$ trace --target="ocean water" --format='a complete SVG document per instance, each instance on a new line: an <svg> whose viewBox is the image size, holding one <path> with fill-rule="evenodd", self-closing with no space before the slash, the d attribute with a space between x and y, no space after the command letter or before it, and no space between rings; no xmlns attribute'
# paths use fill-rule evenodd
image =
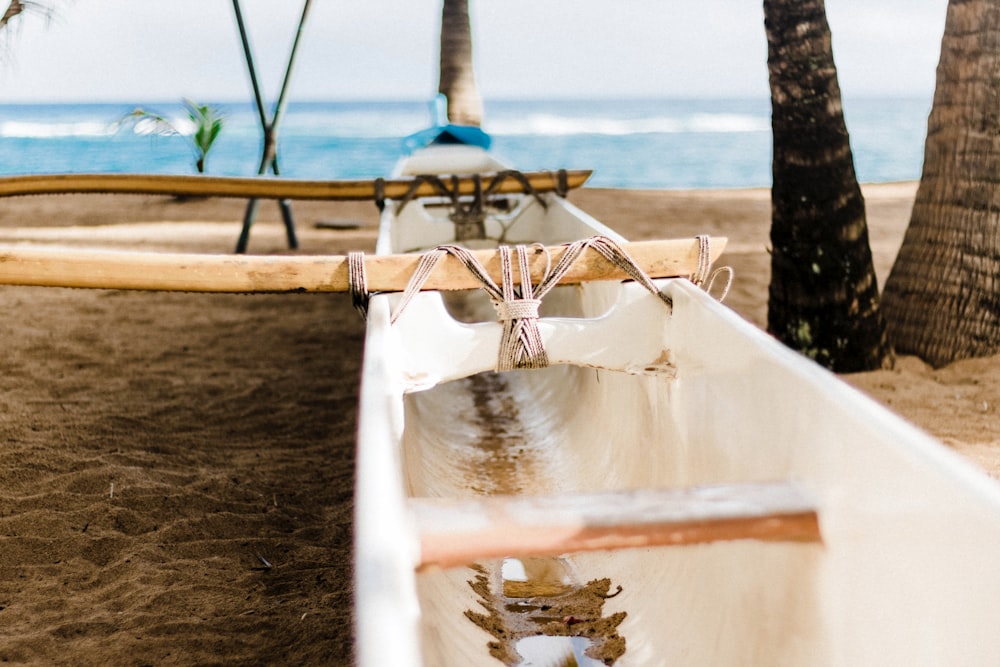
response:
<svg viewBox="0 0 1000 667"><path fill-rule="evenodd" d="M487 101L483 128L493 136L493 151L512 165L522 169L593 168L590 186L644 188L768 187L771 153L769 99L705 100L617 100ZM117 122L136 107L121 103L119 104L0 105L0 174L99 172L194 173L189 137L144 133L142 127L120 127ZM370 178L389 174L403 150L403 138L432 124L428 103L417 101L381 102L290 102L279 129L279 167L283 176L320 179ZM843 103L859 178L863 183L919 179L930 99L850 99ZM258 169L262 136L255 108L249 104L217 104L225 115L225 126L208 159L208 173L219 175L254 175ZM181 132L190 132L181 101L142 106L171 120Z"/></svg>

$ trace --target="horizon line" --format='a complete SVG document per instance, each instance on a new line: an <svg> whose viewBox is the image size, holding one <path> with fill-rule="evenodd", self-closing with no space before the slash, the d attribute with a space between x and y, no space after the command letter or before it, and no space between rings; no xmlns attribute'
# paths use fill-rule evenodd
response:
<svg viewBox="0 0 1000 667"><path fill-rule="evenodd" d="M546 97L533 95L517 96L500 95L483 97L483 104L495 103L590 102L627 102L726 101L769 101L769 94L734 94L688 95L554 95ZM183 98L131 98L110 97L103 99L67 99L41 98L5 101L0 100L0 107L19 106L54 106L165 104L183 104ZM433 97L425 98L409 96L392 97L384 96L365 97L320 97L288 100L289 107L296 104L431 104ZM926 93L908 92L890 93L861 93L841 96L845 100L905 100L930 99ZM227 97L208 100L203 98L198 101L214 104L239 105L255 105L252 98Z"/></svg>

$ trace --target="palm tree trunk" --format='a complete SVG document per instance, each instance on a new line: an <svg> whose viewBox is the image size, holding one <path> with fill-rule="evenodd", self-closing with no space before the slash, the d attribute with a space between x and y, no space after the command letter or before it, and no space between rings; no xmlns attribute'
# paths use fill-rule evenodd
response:
<svg viewBox="0 0 1000 667"><path fill-rule="evenodd" d="M9 21L24 11L24 5L18 0L11 0L2 16L0 16L0 29L9 23Z"/></svg>
<svg viewBox="0 0 1000 667"><path fill-rule="evenodd" d="M0 17L0 29L7 27L12 19L24 13L29 12L40 14L48 18L52 16L55 10L54 5L54 0L50 2L42 0L10 0L6 9Z"/></svg>
<svg viewBox="0 0 1000 667"><path fill-rule="evenodd" d="M442 9L439 90L448 99L448 121L456 124L480 126L482 121L483 107L475 79L472 61L472 42L467 0L444 0Z"/></svg>
<svg viewBox="0 0 1000 667"><path fill-rule="evenodd" d="M878 369L893 362L879 306L878 288L869 245L864 203L856 177L848 133L846 128L823 0L767 0L763 2L768 43L768 62L772 104L773 151L772 222L772 272L769 290L768 330L781 341L838 373Z"/></svg>
<svg viewBox="0 0 1000 667"><path fill-rule="evenodd" d="M56 14L56 6L60 0L9 0L5 9L0 16L0 64L5 63L10 56L10 46L14 37L12 33L18 32L16 27L18 22L23 20L30 13L42 16L48 20Z"/></svg>
<svg viewBox="0 0 1000 667"><path fill-rule="evenodd" d="M937 73L936 91L928 123L923 170L907 233L885 287L884 306L890 333L899 351L920 356L936 368L962 358L991 355L1000 351L1000 134L1000 3L984 0L950 0Z"/></svg>

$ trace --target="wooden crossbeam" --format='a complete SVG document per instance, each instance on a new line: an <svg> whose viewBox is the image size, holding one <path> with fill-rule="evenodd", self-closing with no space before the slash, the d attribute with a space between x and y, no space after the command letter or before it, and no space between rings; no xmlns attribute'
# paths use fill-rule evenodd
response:
<svg viewBox="0 0 1000 667"><path fill-rule="evenodd" d="M0 249L0 284L9 285L141 290L240 293L269 292L341 292L349 290L347 257L343 256L243 256L101 251L9 247ZM696 239L630 242L622 247L644 271L653 278L687 276L696 271L699 245ZM417 267L420 255L368 255L365 259L369 290L373 292L402 291ZM626 274L589 248L576 262L561 282L568 283L596 280L619 280L627 278ZM459 261L448 255L441 261L424 286L424 290L449 290L472 289L480 286ZM501 280L500 260L496 250L481 250L474 253L496 282ZM546 264L543 253L535 253L531 262L533 282L540 280ZM726 242L726 238L712 238L711 245L713 262L721 254ZM552 264L557 262L566 247L549 247Z"/></svg>
<svg viewBox="0 0 1000 667"><path fill-rule="evenodd" d="M400 199L410 193L415 178L388 179L383 181L384 189L379 193L376 180L309 180L263 177L229 177L194 175L128 174L51 174L0 177L0 197L25 195L85 193L134 194L306 200L374 200L378 195L390 199ZM536 192L556 191L560 186L557 172L535 171L523 173ZM566 185L570 188L581 187L593 172L587 170L566 170ZM476 181L472 175L460 175L457 180L459 195L473 195L476 191ZM523 193L523 186L512 178L499 183L496 194ZM440 195L431 183L420 183L411 196L427 197ZM493 172L479 175L484 183L496 176Z"/></svg>
<svg viewBox="0 0 1000 667"><path fill-rule="evenodd" d="M421 547L420 568L462 566L476 561L506 557L555 556L577 552L642 547L695 544L715 541L748 539L769 541L822 542L816 508L796 486L787 482L734 484L663 490L645 490L568 495L548 497L500 496L465 499L413 498L407 501L419 527Z"/></svg>

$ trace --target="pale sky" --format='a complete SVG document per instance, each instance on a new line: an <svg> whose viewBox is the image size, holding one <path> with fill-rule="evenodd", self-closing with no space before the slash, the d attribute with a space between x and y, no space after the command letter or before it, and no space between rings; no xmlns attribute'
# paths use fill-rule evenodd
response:
<svg viewBox="0 0 1000 667"><path fill-rule="evenodd" d="M761 0L470 0L478 84L484 98L702 97L767 96L766 44ZM39 15L23 17L0 53L0 102L112 101L133 103L191 98L201 101L249 100L251 94L230 0L62 0L57 17L49 24ZM313 0L290 91L291 100L429 99L436 92L440 0ZM931 96L948 0L826 0L841 88L845 96L900 95ZM241 0L266 98L276 96L302 4L297 0Z"/></svg>

